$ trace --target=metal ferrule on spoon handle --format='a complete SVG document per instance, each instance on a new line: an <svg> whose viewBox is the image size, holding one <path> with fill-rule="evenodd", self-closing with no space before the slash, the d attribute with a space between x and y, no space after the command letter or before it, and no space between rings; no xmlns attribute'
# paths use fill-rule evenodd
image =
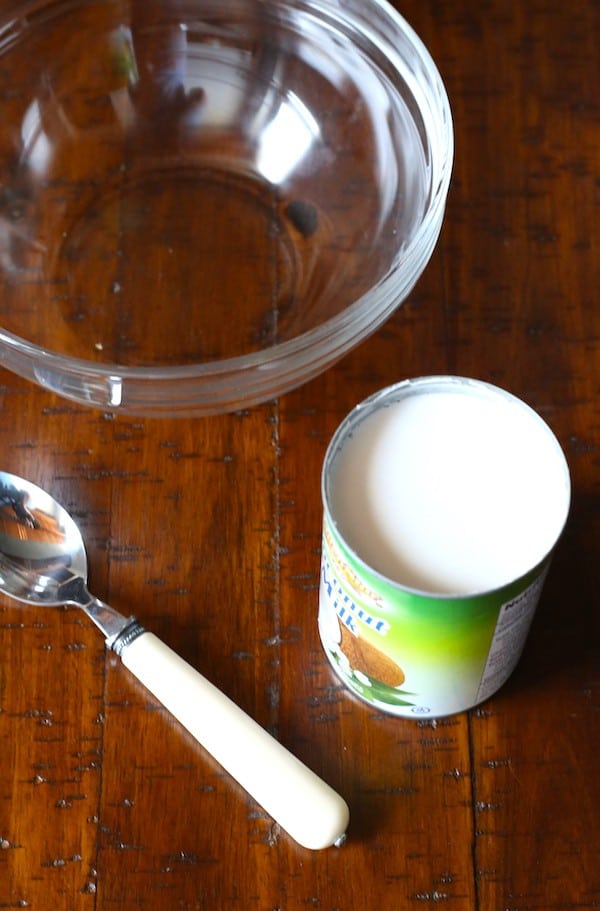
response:
<svg viewBox="0 0 600 911"><path fill-rule="evenodd" d="M217 761L273 818L284 830L302 846L315 850L343 843L349 818L348 806L342 797L269 734L216 687L196 671L159 639L132 619L118 638L106 644L119 654L123 663Z"/></svg>

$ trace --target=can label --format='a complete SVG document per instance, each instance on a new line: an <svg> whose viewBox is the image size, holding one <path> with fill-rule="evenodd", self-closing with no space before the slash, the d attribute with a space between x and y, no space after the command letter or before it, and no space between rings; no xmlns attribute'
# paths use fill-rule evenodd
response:
<svg viewBox="0 0 600 911"><path fill-rule="evenodd" d="M528 587L500 606L494 634L476 698L477 703L486 699L499 689L513 672L520 658L536 609L547 572L547 565Z"/></svg>
<svg viewBox="0 0 600 911"><path fill-rule="evenodd" d="M460 598L432 597L405 589L368 570L344 544L329 521L325 517L323 539L319 609L319 631L325 651L336 673L354 694L374 706L403 717L441 716L455 713L483 701L506 681L518 662L543 584L548 561L511 585L487 594Z"/></svg>

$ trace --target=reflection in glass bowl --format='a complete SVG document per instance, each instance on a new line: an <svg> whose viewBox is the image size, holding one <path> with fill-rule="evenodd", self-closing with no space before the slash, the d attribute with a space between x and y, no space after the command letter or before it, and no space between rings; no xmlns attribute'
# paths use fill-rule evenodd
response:
<svg viewBox="0 0 600 911"><path fill-rule="evenodd" d="M418 38L393 9L380 0L324 4L313 0L205 0L64 2L29 3L27 16L1 25L0 71L11 74L0 100L6 129L0 144L0 363L66 396L95 406L145 414L199 414L238 408L275 396L323 371L385 320L411 290L428 261L440 231L452 163L452 128L447 99L436 68Z"/></svg>

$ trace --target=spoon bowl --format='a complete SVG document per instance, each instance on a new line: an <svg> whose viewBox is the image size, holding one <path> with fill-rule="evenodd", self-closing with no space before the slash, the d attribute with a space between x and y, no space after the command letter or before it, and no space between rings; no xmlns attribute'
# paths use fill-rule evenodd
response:
<svg viewBox="0 0 600 911"><path fill-rule="evenodd" d="M133 620L125 618L91 595L87 588L87 558L81 533L69 513L52 497L34 484L4 472L0 472L0 590L11 597L24 602L54 606L72 603L81 607L104 634L109 647L115 647L117 638Z"/></svg>
<svg viewBox="0 0 600 911"><path fill-rule="evenodd" d="M195 738L295 840L306 848L319 849L344 841L349 814L345 801L328 785L297 759L213 685L132 617L126 617L89 593L87 586L87 561L83 540L77 525L67 511L40 487L15 475L0 471L0 591L12 598L31 604L51 606L71 604L80 606L104 635L107 648L117 653L124 664Z"/></svg>

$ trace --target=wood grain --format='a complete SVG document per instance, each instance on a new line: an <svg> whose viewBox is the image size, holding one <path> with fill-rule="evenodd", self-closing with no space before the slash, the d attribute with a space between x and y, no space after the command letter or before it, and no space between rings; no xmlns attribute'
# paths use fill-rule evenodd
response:
<svg viewBox="0 0 600 911"><path fill-rule="evenodd" d="M570 911L600 907L600 766L598 611L600 524L600 130L598 37L600 8L594 0L519 2L456 0L443 4L409 0L396 4L430 47L448 88L455 118L456 162L442 238L425 274L408 301L380 331L322 376L278 400L246 411L202 420L125 419L71 405L5 372L0 378L0 466L46 487L74 513L86 540L93 593L136 615L343 794L352 808L349 838L343 848L314 853L298 848L130 677L78 610L25 607L0 597L0 909L28 907L42 911L180 911L356 911L445 908L461 911ZM527 400L550 423L565 449L572 471L573 505L520 666L503 690L478 709L449 719L417 723L392 719L354 700L335 679L319 644L316 623L321 523L320 472L325 448L337 424L355 403L389 382L430 373L457 373L494 381Z"/></svg>

